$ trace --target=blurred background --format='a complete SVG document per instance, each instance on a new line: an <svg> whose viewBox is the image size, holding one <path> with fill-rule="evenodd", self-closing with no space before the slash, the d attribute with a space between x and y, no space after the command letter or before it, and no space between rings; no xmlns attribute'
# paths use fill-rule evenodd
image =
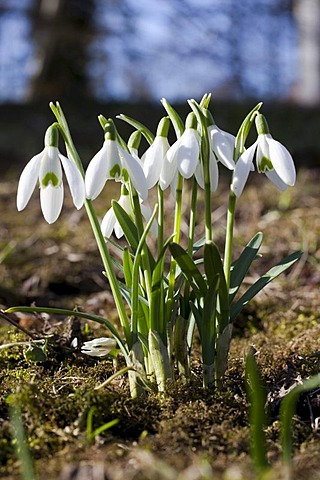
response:
<svg viewBox="0 0 320 480"><path fill-rule="evenodd" d="M320 0L190 0L0 0L0 170L8 173L16 166L20 167L34 154L42 149L43 133L53 118L47 102L59 100L64 108L77 145L86 163L102 143L102 133L96 119L98 114L114 117L119 113L125 113L140 120L153 130L164 112L159 101L164 96L184 115L188 109L185 100L189 98L200 99L205 92L212 92L212 111L219 126L235 134L245 114L259 101L264 101L263 112L267 115L273 136L287 145L299 164L314 166L320 164ZM118 125L125 138L131 131L126 125Z"/></svg>

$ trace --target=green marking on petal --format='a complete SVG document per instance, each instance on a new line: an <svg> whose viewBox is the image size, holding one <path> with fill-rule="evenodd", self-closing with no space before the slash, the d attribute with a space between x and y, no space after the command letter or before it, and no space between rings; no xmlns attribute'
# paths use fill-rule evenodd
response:
<svg viewBox="0 0 320 480"><path fill-rule="evenodd" d="M111 178L115 178L113 179L119 178L119 177L121 173L121 169L119 164L117 164L113 166L109 173L110 173Z"/></svg>
<svg viewBox="0 0 320 480"><path fill-rule="evenodd" d="M124 182L128 182L130 178L129 174L126 168L123 168L121 174L122 172L122 177Z"/></svg>
<svg viewBox="0 0 320 480"><path fill-rule="evenodd" d="M257 164L258 172L261 173L265 173L265 172L273 170L273 166L271 160L268 158L264 156L265 157L262 157L258 165Z"/></svg>
<svg viewBox="0 0 320 480"><path fill-rule="evenodd" d="M59 185L59 180L57 176L52 172L48 172L45 176L41 181L41 185L45 187L46 187L51 183L54 187L58 187Z"/></svg>

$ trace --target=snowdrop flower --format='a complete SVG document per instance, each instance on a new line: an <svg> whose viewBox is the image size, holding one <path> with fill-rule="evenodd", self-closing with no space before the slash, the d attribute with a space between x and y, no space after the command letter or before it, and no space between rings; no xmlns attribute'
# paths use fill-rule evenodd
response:
<svg viewBox="0 0 320 480"><path fill-rule="evenodd" d="M91 356L96 357L103 357L110 353L111 350L115 348L117 344L115 340L111 338L101 337L90 341L84 342L81 348L81 353Z"/></svg>
<svg viewBox="0 0 320 480"><path fill-rule="evenodd" d="M232 185L232 189L236 196L240 196L242 192L250 171L252 169L254 156L256 157L256 165L259 173L264 173L279 189L283 191L289 186L294 186L296 179L296 173L294 163L291 155L285 147L279 142L273 139L270 133L265 117L258 112L256 119L256 125L258 137L255 143L242 154L236 163Z"/></svg>
<svg viewBox="0 0 320 480"><path fill-rule="evenodd" d="M112 207L107 211L104 217L101 224L101 230L104 237L109 238L114 230L115 235L119 240L123 235L123 231L119 223ZM123 208L132 220L134 220L134 214L130 198L129 193L125 185L122 185L120 198L118 201L119 205ZM152 213L150 208L142 203L141 205L141 212L144 217L147 221L150 219ZM151 231L156 235L155 223L152 224Z"/></svg>
<svg viewBox="0 0 320 480"><path fill-rule="evenodd" d="M85 199L85 193L83 177L75 163L60 153L58 149L58 130L56 126L52 124L47 130L45 137L45 146L42 152L32 158L25 167L20 177L17 193L17 208L19 212L24 209L28 203L38 181L40 185L40 201L41 207L45 220L50 224L55 222L59 216L62 208L64 192L62 178L62 166L65 173L70 189L73 201L77 209L81 208Z"/></svg>
<svg viewBox="0 0 320 480"><path fill-rule="evenodd" d="M220 129L214 122L213 118L208 111L210 125L207 127L209 136L210 144L211 148L215 154L218 160L226 167L230 170L233 170L235 166L234 160L233 160L235 144L236 137L233 135Z"/></svg>
<svg viewBox="0 0 320 480"><path fill-rule="evenodd" d="M170 122L168 117L164 117L159 123L157 130L156 136L153 142L143 155L142 158L143 169L146 177L148 189L154 187L159 180L160 176L163 166L165 157L170 147L167 137L169 128Z"/></svg>
<svg viewBox="0 0 320 480"><path fill-rule="evenodd" d="M105 126L105 141L100 151L92 159L87 169L85 179L86 194L87 198L93 200L100 194L107 180L112 179L126 183L130 180L142 199L146 199L148 195L147 183L140 162L124 149L120 145L116 139L116 131L112 121L108 121Z"/></svg>
<svg viewBox="0 0 320 480"><path fill-rule="evenodd" d="M166 189L175 179L178 172L185 178L188 179L194 174L199 163L200 147L201 138L199 133L197 130L197 119L192 111L188 116L186 122L186 128L184 132L170 148L164 158L163 164L160 176L160 185L162 189Z"/></svg>
<svg viewBox="0 0 320 480"><path fill-rule="evenodd" d="M214 124L213 119L209 111L207 111L210 125L207 127L210 145L209 162L210 184L210 188L212 192L216 191L218 186L219 174L217 160L221 162L226 167L231 170L233 170L235 166L233 158L235 143L235 137L231 134L222 130ZM203 165L198 164L195 174L199 186L204 189L204 184Z"/></svg>

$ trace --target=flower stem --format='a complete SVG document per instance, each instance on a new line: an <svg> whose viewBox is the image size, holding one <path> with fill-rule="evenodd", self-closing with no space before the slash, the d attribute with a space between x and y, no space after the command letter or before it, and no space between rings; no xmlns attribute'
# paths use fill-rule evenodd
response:
<svg viewBox="0 0 320 480"><path fill-rule="evenodd" d="M109 281L110 285L125 337L130 349L131 346L131 338L129 321L122 299L122 297L114 270L113 269L111 259L94 209L91 200L86 199L84 203L87 213L95 238L107 277ZM84 168L78 153L73 142L66 118L59 103L57 101L56 105L50 102L50 106L53 112L56 117L65 142L68 154L78 167L84 177Z"/></svg>
<svg viewBox="0 0 320 480"><path fill-rule="evenodd" d="M163 223L164 219L164 202L163 191L160 186L159 184L157 188L158 190L158 203L159 207L158 214L158 254L159 256L161 252L163 247L164 239L164 227Z"/></svg>
<svg viewBox="0 0 320 480"><path fill-rule="evenodd" d="M180 239L181 209L182 207L182 198L183 178L179 172L178 177L176 191L175 213L174 224L174 236L173 240L175 243L179 243ZM172 314L173 303L174 289L175 281L176 265L176 261L172 256L171 260L169 278L168 292L167 303L167 307L166 314L167 322L170 322Z"/></svg>
<svg viewBox="0 0 320 480"><path fill-rule="evenodd" d="M120 320L128 346L131 347L131 338L130 327L128 317L122 300L122 296L119 287L115 273L113 269L110 255L108 250L94 209L91 200L85 200L85 206L87 213L95 238L103 264L107 278L108 278Z"/></svg>
<svg viewBox="0 0 320 480"><path fill-rule="evenodd" d="M227 289L229 289L230 283L231 264L232 258L232 252L233 234L235 213L236 201L236 196L230 188L227 218L226 237L225 245L224 266L224 272L226 281Z"/></svg>
<svg viewBox="0 0 320 480"><path fill-rule="evenodd" d="M191 202L191 206L189 222L189 226L188 247L188 253L191 257L193 253L193 247L195 230L196 216L196 206L197 202L198 186L196 179L194 177L193 181L192 192Z"/></svg>

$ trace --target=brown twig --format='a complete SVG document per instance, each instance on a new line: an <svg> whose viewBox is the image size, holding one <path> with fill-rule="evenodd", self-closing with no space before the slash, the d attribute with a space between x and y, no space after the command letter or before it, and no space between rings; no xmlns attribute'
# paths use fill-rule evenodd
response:
<svg viewBox="0 0 320 480"><path fill-rule="evenodd" d="M17 322L11 318L1 309L0 310L0 317L1 317L9 323L27 335L34 340L38 337L37 336L23 327Z"/></svg>

